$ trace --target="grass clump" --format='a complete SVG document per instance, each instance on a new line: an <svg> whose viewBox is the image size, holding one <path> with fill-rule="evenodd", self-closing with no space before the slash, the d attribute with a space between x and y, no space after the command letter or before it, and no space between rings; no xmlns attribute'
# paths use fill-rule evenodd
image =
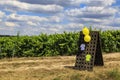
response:
<svg viewBox="0 0 120 80"><path fill-rule="evenodd" d="M81 75L79 74L74 74L70 76L70 80L81 80L81 77L80 79Z"/></svg>
<svg viewBox="0 0 120 80"><path fill-rule="evenodd" d="M118 69L117 68L110 71L107 72L107 75L108 79L116 80L120 80L120 73Z"/></svg>

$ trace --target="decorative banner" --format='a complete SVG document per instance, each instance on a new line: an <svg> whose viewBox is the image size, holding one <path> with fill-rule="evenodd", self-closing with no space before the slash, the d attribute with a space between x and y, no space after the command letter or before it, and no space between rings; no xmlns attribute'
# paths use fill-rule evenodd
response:
<svg viewBox="0 0 120 80"><path fill-rule="evenodd" d="M84 35L89 35L89 30L86 26L85 29L84 27L82 31Z"/></svg>
<svg viewBox="0 0 120 80"><path fill-rule="evenodd" d="M85 50L85 44L82 44L80 45L81 51Z"/></svg>
<svg viewBox="0 0 120 80"><path fill-rule="evenodd" d="M90 62L91 58L91 56L92 55L88 54L86 56L86 62Z"/></svg>
<svg viewBox="0 0 120 80"><path fill-rule="evenodd" d="M90 42L91 40L91 39L90 35L85 35L84 40L86 42Z"/></svg>

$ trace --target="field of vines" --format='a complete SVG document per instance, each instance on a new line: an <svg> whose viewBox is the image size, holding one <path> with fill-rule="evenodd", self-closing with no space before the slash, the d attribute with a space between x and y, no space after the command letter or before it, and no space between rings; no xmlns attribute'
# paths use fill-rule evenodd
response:
<svg viewBox="0 0 120 80"><path fill-rule="evenodd" d="M81 33L77 32L65 32L61 34L53 34L49 35L45 34L41 34L36 36L19 36L19 34L16 35L18 36L4 37L0 36L0 58L9 57L32 57L47 56L68 55L75 55L77 53L78 47L77 42L78 44L79 34ZM114 31L100 31L101 40L102 46L102 51L107 53L112 52L120 52L120 30L116 30Z"/></svg>

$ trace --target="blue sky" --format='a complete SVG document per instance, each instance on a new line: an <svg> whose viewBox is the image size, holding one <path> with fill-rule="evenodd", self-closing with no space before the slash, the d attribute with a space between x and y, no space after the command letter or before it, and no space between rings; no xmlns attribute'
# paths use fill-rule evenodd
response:
<svg viewBox="0 0 120 80"><path fill-rule="evenodd" d="M0 0L0 25L1 23L0 30L0 34L4 35L16 35L18 31L19 31L21 35L38 35L41 33L53 34L56 33L61 33L65 31L70 32L76 31L80 31L84 26L88 26L86 27L92 26L93 29L112 30L116 30L120 29L120 0Z"/></svg>

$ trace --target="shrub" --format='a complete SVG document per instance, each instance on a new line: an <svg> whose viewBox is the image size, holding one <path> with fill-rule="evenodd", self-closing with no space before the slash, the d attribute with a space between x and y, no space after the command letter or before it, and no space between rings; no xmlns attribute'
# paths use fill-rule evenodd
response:
<svg viewBox="0 0 120 80"><path fill-rule="evenodd" d="M81 33L77 32L68 32L70 33L65 32L61 34L55 34L49 35L45 34L41 34L37 36L19 36L19 35L12 37L1 37L0 40L0 58L7 57L18 57L37 56L35 57L40 56L49 56L66 55L75 55L77 53L78 47L77 42L78 44L79 34ZM103 52L108 52L106 53L113 52L120 52L120 30L115 30L117 31L106 31L100 32L101 40L102 44L102 48Z"/></svg>

